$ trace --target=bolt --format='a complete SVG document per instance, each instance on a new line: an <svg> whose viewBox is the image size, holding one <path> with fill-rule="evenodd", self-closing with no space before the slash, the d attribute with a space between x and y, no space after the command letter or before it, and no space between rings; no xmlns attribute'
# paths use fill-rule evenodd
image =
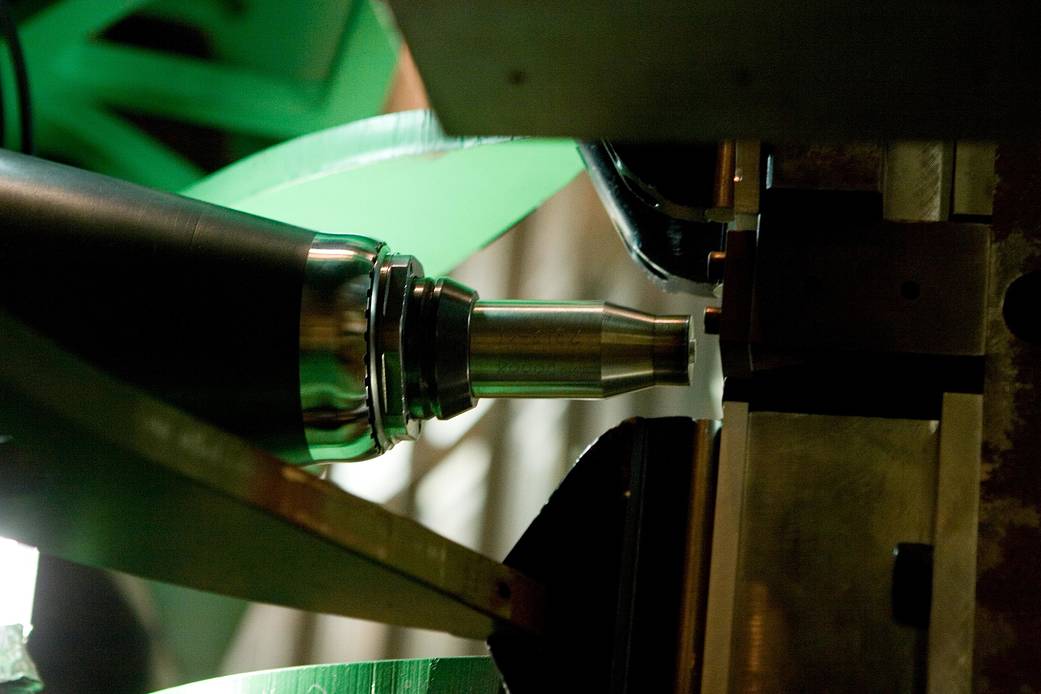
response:
<svg viewBox="0 0 1041 694"><path fill-rule="evenodd" d="M724 251L716 251L708 253L707 264L707 279L711 282L722 282L724 277L726 254Z"/></svg>
<svg viewBox="0 0 1041 694"><path fill-rule="evenodd" d="M710 335L718 335L720 332L720 328L722 316L722 308L710 306L705 308L704 315L704 333Z"/></svg>

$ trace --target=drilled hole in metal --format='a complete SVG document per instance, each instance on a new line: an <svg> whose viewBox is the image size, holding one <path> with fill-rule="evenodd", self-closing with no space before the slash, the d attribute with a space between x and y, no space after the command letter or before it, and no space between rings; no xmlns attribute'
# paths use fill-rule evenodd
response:
<svg viewBox="0 0 1041 694"><path fill-rule="evenodd" d="M1002 311L1005 323L1011 333L1019 339L1032 344L1041 344L1041 271L1032 271L1019 277L1010 284L1005 294Z"/></svg>

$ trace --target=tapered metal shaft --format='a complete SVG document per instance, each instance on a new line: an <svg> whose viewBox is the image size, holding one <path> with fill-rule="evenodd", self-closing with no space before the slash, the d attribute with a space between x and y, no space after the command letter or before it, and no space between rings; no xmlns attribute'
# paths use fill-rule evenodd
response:
<svg viewBox="0 0 1041 694"><path fill-rule="evenodd" d="M394 254L379 240L355 236L329 236L0 150L0 308L89 362L203 419L257 443L292 463L357 460L380 454L399 441L417 438L422 420L452 417L473 407L480 397L598 398L660 384L688 385L693 345L687 316L654 316L604 303L480 301L476 292L449 278L427 277L415 257Z"/></svg>
<svg viewBox="0 0 1041 694"><path fill-rule="evenodd" d="M599 398L662 384L688 385L690 381L690 368L694 353L688 316L656 316L606 303L587 302L477 301L470 318L470 378L473 395L479 397Z"/></svg>

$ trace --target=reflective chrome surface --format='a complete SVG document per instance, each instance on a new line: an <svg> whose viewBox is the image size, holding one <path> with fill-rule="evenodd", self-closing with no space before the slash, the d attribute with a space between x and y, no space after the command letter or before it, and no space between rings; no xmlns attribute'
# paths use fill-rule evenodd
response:
<svg viewBox="0 0 1041 694"><path fill-rule="evenodd" d="M306 438L313 459L317 462L366 459L382 452L374 435L369 397L366 383L368 343L368 308L374 265L382 249L381 242L361 237L318 235L308 254L305 284L302 293L300 323L300 386L302 415Z"/></svg>
<svg viewBox="0 0 1041 694"><path fill-rule="evenodd" d="M694 346L688 316L655 316L605 303L576 302L479 301L474 307L470 323L470 375L472 391L476 397L515 397L599 398L661 384L689 385Z"/></svg>
<svg viewBox="0 0 1041 694"><path fill-rule="evenodd" d="M447 419L474 406L479 397L599 398L661 384L689 385L694 349L689 316L655 316L609 304L590 302L477 301L477 293L449 278L424 278L422 265L411 255L392 255L380 242L362 237L318 235L308 253L300 319L300 390L303 423L311 456L317 462L362 460L382 453L399 441L417 438L422 420L433 417Z"/></svg>

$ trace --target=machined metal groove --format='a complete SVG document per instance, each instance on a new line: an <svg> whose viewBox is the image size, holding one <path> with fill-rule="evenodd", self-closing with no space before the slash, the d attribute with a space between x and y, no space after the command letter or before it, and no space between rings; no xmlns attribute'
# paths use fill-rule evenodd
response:
<svg viewBox="0 0 1041 694"><path fill-rule="evenodd" d="M409 417L405 395L402 335L402 326L406 318L408 293L414 276L422 275L422 267L414 257L388 253L377 259L374 267L370 297L367 305L369 338L366 344L373 437L382 451L389 449L397 440L413 440L419 433L419 421Z"/></svg>

